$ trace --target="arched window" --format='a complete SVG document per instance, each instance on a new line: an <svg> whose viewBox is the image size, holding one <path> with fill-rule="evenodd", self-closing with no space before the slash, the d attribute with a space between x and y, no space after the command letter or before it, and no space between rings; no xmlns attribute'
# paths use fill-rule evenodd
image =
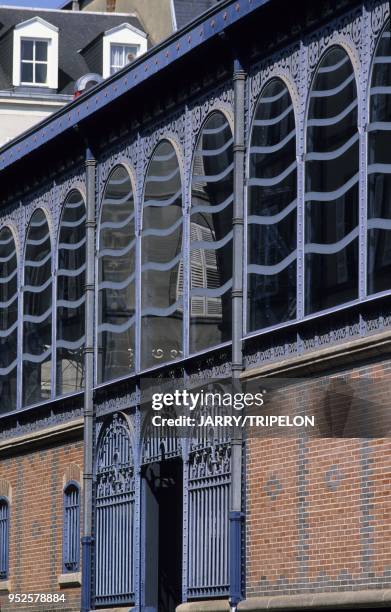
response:
<svg viewBox="0 0 391 612"><path fill-rule="evenodd" d="M79 485L72 482L67 485L64 491L63 535L63 572L77 572L80 568L80 492Z"/></svg>
<svg viewBox="0 0 391 612"><path fill-rule="evenodd" d="M141 358L142 368L146 368L173 360L182 354L183 334L182 328L183 310L182 281L179 273L182 256L182 200L180 171L177 156L173 146L164 139L156 148L150 163L146 179L143 213L143 222L141 247L142 251L142 295L141 299L142 317Z"/></svg>
<svg viewBox="0 0 391 612"><path fill-rule="evenodd" d="M256 107L251 136L249 164L248 197L248 332L296 318L297 233L297 182L296 137L294 112L291 97L286 86L280 79L273 79L264 89Z"/></svg>
<svg viewBox="0 0 391 612"><path fill-rule="evenodd" d="M50 399L51 393L52 332L52 282L51 259L51 245L49 229L46 217L42 210L38 209L32 216L28 230L25 253L24 288L23 345L23 404L27 405Z"/></svg>
<svg viewBox="0 0 391 612"><path fill-rule="evenodd" d="M102 431L97 451L96 476L96 524L95 573L95 603L100 606L133 604L135 595L134 556L134 536L135 490L134 467L130 431L126 418L121 414L114 414Z"/></svg>
<svg viewBox="0 0 391 612"><path fill-rule="evenodd" d="M64 206L60 228L58 254L57 293L57 393L61 395L82 389L84 380L84 357L83 353L85 341L84 331L85 327L85 277L86 255L85 218L86 213L84 201L79 191L75 190L68 195Z"/></svg>
<svg viewBox="0 0 391 612"><path fill-rule="evenodd" d="M231 129L225 116L220 112L213 112L206 121L202 129L197 144L193 164L192 187L192 201L190 223L190 351L194 353L231 339L232 240L233 236L232 224L233 210L233 138Z"/></svg>
<svg viewBox="0 0 391 612"><path fill-rule="evenodd" d="M305 208L305 310L308 314L348 302L358 297L358 226L359 138L357 123L357 95L355 77L350 59L342 48L332 47L324 56L317 70L310 93L307 126L306 183Z"/></svg>
<svg viewBox="0 0 391 612"><path fill-rule="evenodd" d="M9 565L9 507L8 500L4 498L0 498L0 580L8 579Z"/></svg>
<svg viewBox="0 0 391 612"><path fill-rule="evenodd" d="M128 171L122 166L118 166L110 173L104 193L102 205L99 239L98 320L98 381L102 382L125 375L134 370L135 364L135 263L136 254L135 233L135 211L132 185Z"/></svg>
<svg viewBox="0 0 391 612"><path fill-rule="evenodd" d="M0 230L0 396L1 400L0 407L0 412L7 412L16 408L17 384L17 341L18 307L17 266L17 259L15 243L10 228L5 227Z"/></svg>
<svg viewBox="0 0 391 612"><path fill-rule="evenodd" d="M368 131L368 236L367 289L369 295L391 288L391 158L390 141L391 119L391 46L390 29L388 24L379 41L374 60L370 94L370 113Z"/></svg>

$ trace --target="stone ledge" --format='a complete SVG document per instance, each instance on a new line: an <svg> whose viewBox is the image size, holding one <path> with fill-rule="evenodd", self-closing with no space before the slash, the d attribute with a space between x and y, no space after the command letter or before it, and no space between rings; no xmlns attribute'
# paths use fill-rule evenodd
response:
<svg viewBox="0 0 391 612"><path fill-rule="evenodd" d="M0 593L5 592L11 592L12 590L11 580L0 580Z"/></svg>
<svg viewBox="0 0 391 612"><path fill-rule="evenodd" d="M99 612L130 612L137 609L135 607L131 607L127 606L128 607L112 608L105 608L107 609L98 608ZM89 611L92 612L96 612L95 610L93 611Z"/></svg>
<svg viewBox="0 0 391 612"><path fill-rule="evenodd" d="M340 365L348 366L350 364L366 358L391 353L391 329L384 332L338 344L331 347L310 351L304 355L297 355L281 360L246 369L241 375L241 380L250 380L257 377L276 376L297 377L323 371L331 367L336 367Z"/></svg>
<svg viewBox="0 0 391 612"><path fill-rule="evenodd" d="M382 608L391 607L391 589L368 589L368 590L315 593L305 593L298 595L291 595L249 598L239 603L238 607L238 611L249 612L262 612L268 610L306 610L313 609L317 610L338 609L347 609L368 608L368 606Z"/></svg>
<svg viewBox="0 0 391 612"><path fill-rule="evenodd" d="M6 440L0 443L0 456L3 455L12 454L38 446L39 446L48 442L59 441L65 436L68 440L70 435L75 436L81 436L83 430L84 422L83 417L60 425L47 428L12 438Z"/></svg>
<svg viewBox="0 0 391 612"><path fill-rule="evenodd" d="M65 573L58 576L58 584L62 587L76 587L81 586L81 572L76 572L72 573Z"/></svg>
<svg viewBox="0 0 391 612"><path fill-rule="evenodd" d="M229 612L230 608L228 600L213 600L209 601L190 602L179 605L176 609L176 612Z"/></svg>

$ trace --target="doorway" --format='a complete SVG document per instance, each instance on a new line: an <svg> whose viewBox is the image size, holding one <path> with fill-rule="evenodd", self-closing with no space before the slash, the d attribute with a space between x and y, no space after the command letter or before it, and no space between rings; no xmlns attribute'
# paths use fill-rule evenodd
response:
<svg viewBox="0 0 391 612"><path fill-rule="evenodd" d="M144 592L145 608L148 612L175 612L176 607L182 602L182 552L183 530L183 463L181 458L173 458L146 466L143 471L143 496L145 559L144 573L145 579L145 588Z"/></svg>

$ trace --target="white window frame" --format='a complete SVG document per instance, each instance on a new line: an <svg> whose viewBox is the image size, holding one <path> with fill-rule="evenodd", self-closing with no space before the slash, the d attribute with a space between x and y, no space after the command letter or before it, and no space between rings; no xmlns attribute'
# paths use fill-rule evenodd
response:
<svg viewBox="0 0 391 612"><path fill-rule="evenodd" d="M131 48L135 50L134 55L136 58L139 54L139 45L132 45L120 43L112 42L110 44L110 74L114 74L116 72L121 69L130 62L126 61L126 58L123 57L126 52L126 48L130 49ZM114 65L111 60L112 50L113 52L113 47L121 47L121 53L123 61L122 65Z"/></svg>
<svg viewBox="0 0 391 612"><path fill-rule="evenodd" d="M33 86L47 86L48 78L49 56L49 49L50 41L47 39L42 39L22 37L21 39L21 46L20 69L20 82L22 85ZM42 42L47 44L47 60L35 60L36 48L36 42ZM27 42L33 42L33 60L27 60L23 59L22 54L22 43L26 41ZM33 64L33 81L22 81L22 64ZM35 82L35 68L37 64L40 65L46 65L46 80L43 82Z"/></svg>
<svg viewBox="0 0 391 612"><path fill-rule="evenodd" d="M103 78L109 77L111 73L111 45L117 45L137 47L137 57L138 57L147 51L147 35L133 26L127 23L123 23L105 32L103 39L103 61L102 74Z"/></svg>
<svg viewBox="0 0 391 612"><path fill-rule="evenodd" d="M16 86L24 85L30 87L47 87L53 89L58 89L58 33L59 31L57 27L47 22L39 17L35 17L26 21L16 25L14 29L13 46L13 85ZM29 40L44 41L48 43L47 54L47 78L46 83L31 83L29 82L23 83L21 79L21 50L22 40Z"/></svg>

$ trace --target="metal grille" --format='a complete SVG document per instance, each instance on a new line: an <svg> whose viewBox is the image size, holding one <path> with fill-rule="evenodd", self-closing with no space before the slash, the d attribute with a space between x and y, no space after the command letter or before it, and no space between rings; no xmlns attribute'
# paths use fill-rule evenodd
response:
<svg viewBox="0 0 391 612"><path fill-rule="evenodd" d="M188 579L188 598L195 598L228 595L229 589L229 509L231 474L231 451L229 442L224 433L219 439L213 439L208 442L205 438L200 439L193 443L189 463L189 495L188 540L189 544Z"/></svg>
<svg viewBox="0 0 391 612"><path fill-rule="evenodd" d="M0 579L6 579L8 576L8 558L9 536L9 513L8 504L6 500L2 499L0 502Z"/></svg>
<svg viewBox="0 0 391 612"><path fill-rule="evenodd" d="M80 495L78 485L71 484L66 488L64 496L64 537L63 560L64 572L74 572L79 570L80 552Z"/></svg>
<svg viewBox="0 0 391 612"><path fill-rule="evenodd" d="M104 431L99 445L97 467L96 540L96 604L129 604L134 603L134 504L135 499L134 472L130 433L125 417L116 413Z"/></svg>

